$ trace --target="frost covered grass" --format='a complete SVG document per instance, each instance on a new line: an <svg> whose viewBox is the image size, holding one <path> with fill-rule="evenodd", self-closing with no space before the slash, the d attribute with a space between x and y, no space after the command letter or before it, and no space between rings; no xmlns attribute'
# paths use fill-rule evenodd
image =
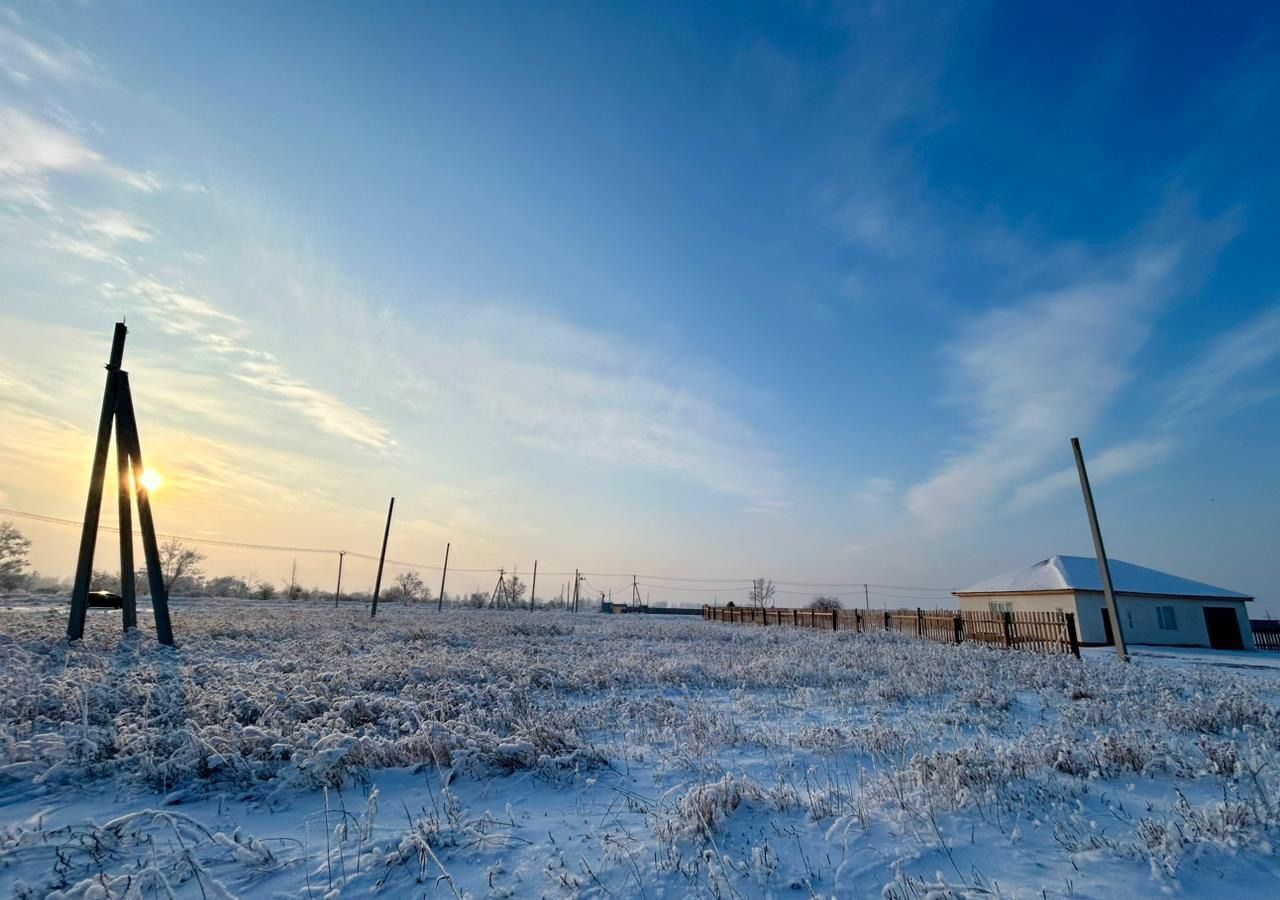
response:
<svg viewBox="0 0 1280 900"><path fill-rule="evenodd" d="M1160 889L1250 891L1280 873L1271 848L1280 829L1280 678L1273 674L1202 666L1144 665L936 644L897 636L719 625L689 619L389 608L373 623L360 610L215 601L177 607L178 649L164 649L142 634L121 639L114 619L94 621L82 647L63 643L63 611L0 613L0 882L22 897L404 894L451 896L759 896L795 890L813 896L1103 896Z"/></svg>

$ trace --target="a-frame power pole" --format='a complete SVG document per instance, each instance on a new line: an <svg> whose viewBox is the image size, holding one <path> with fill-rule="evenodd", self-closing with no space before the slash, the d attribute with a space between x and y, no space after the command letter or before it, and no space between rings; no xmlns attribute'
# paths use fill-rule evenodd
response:
<svg viewBox="0 0 1280 900"><path fill-rule="evenodd" d="M139 524L158 641L166 645L174 645L167 593L161 569L159 550L148 492L143 482L144 467L128 375L121 367L127 328L121 321L115 327L97 436L67 628L68 640L83 639L94 557L113 423L116 439L120 541L122 618L125 631L137 627L135 573L133 560L131 486L137 502Z"/></svg>

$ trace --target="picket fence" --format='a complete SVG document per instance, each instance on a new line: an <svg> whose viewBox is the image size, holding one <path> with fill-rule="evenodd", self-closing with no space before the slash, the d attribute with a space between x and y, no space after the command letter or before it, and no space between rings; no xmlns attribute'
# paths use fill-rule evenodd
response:
<svg viewBox="0 0 1280 900"><path fill-rule="evenodd" d="M1052 654L1069 653L1080 657L1079 643L1074 614L1058 612L1001 612L906 609L892 610L846 610L830 611L794 608L730 607L703 605L703 619L717 622L810 628L861 633L876 631L895 632L944 643L960 643L972 641L1008 648L1023 649Z"/></svg>

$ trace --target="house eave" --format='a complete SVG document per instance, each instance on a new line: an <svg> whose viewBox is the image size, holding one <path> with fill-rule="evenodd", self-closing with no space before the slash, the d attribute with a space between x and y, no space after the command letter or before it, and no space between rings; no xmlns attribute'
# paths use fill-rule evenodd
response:
<svg viewBox="0 0 1280 900"><path fill-rule="evenodd" d="M1057 589L994 591L955 591L952 595L958 598L1042 595L1084 594L1102 594L1102 590L1088 589L1067 588ZM1123 591L1116 591L1115 596L1119 598L1129 597L1145 599L1157 598L1164 599L1224 602L1251 602L1256 598L1249 596L1234 596L1151 593Z"/></svg>

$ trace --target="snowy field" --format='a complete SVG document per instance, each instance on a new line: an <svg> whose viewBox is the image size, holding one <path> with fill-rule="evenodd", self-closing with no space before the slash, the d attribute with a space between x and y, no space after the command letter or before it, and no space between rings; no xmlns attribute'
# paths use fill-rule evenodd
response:
<svg viewBox="0 0 1280 900"><path fill-rule="evenodd" d="M1214 663L1212 654L1158 654L1124 667L1103 652L1078 660L874 635L723 625L687 619L384 607L373 624L362 609L209 601L175 607L176 652L144 636L121 639L115 613L94 613L84 647L66 646L64 610L20 605L0 612L0 892L15 897L799 897L973 897L1274 896L1280 865L1272 848L1280 834L1280 671Z"/></svg>

